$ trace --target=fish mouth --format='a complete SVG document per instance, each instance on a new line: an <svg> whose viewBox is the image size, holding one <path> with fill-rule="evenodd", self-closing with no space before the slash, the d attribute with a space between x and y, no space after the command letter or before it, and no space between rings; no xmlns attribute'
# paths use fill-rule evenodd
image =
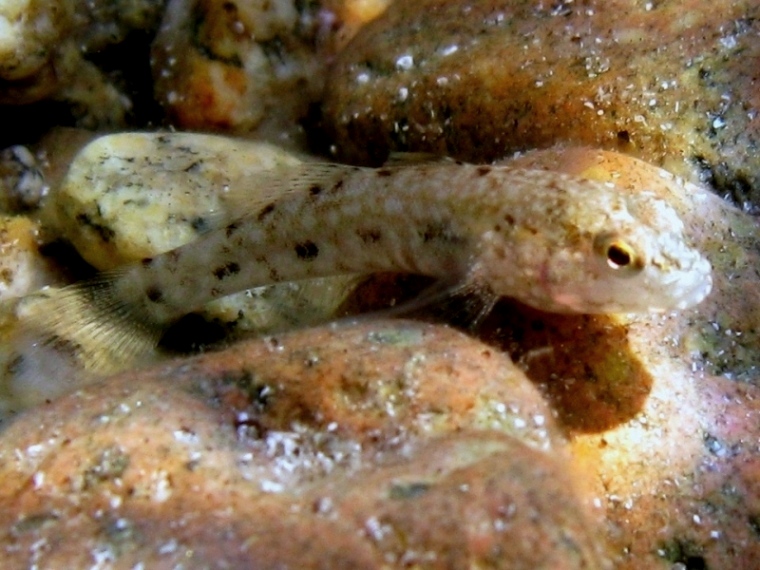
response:
<svg viewBox="0 0 760 570"><path fill-rule="evenodd" d="M674 272L671 276L663 281L664 290L668 292L662 304L653 306L650 310L658 312L665 312L671 310L684 310L695 306L702 302L712 291L713 281L711 264L703 257L697 256L689 266Z"/></svg>
<svg viewBox="0 0 760 570"><path fill-rule="evenodd" d="M677 309L683 309L692 307L702 302L710 293L712 291L713 281L709 263L705 262L706 270L702 277L701 282L696 283L689 292L678 304Z"/></svg>
<svg viewBox="0 0 760 570"><path fill-rule="evenodd" d="M711 292L713 284L711 264L699 255L687 268L670 271L666 276L650 274L641 281L622 280L616 285L608 283L606 287L594 291L590 289L573 291L548 279L541 279L538 284L550 302L543 310L560 313L587 314L631 314L662 313L689 309L701 303ZM626 293L610 294L610 288L628 288Z"/></svg>

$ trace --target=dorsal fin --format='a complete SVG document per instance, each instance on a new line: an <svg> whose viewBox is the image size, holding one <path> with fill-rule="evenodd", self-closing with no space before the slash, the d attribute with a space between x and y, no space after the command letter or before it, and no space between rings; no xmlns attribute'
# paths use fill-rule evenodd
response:
<svg viewBox="0 0 760 570"><path fill-rule="evenodd" d="M307 162L294 166L285 166L260 172L250 181L250 185L241 185L230 189L226 198L237 210L242 215L252 215L273 203L286 198L291 195L305 193L314 188L332 188L352 172L363 170L365 168L334 163L316 162Z"/></svg>
<svg viewBox="0 0 760 570"><path fill-rule="evenodd" d="M429 152L391 152L383 166L388 167L396 167L435 163L454 163L458 162L449 157Z"/></svg>

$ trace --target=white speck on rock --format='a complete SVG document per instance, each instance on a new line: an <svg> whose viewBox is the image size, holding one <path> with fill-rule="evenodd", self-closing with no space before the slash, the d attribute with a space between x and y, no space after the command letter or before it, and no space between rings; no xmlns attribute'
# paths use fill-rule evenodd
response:
<svg viewBox="0 0 760 570"><path fill-rule="evenodd" d="M400 57L396 60L396 65L397 69L404 70L408 70L412 68L414 64L414 60L412 56L407 54Z"/></svg>

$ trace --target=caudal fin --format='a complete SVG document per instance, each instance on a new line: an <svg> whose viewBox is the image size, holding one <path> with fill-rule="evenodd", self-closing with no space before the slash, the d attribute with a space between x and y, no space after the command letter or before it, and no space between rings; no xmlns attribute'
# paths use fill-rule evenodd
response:
<svg viewBox="0 0 760 570"><path fill-rule="evenodd" d="M48 349L52 348L62 351L69 358L74 357L84 370L99 375L104 375L118 372L150 359L155 355L155 348L163 331L160 327L139 318L134 312L134 308L117 295L115 284L119 274L105 273L97 278L60 289L46 289L23 300L16 310L19 326L26 338L34 338Z"/></svg>

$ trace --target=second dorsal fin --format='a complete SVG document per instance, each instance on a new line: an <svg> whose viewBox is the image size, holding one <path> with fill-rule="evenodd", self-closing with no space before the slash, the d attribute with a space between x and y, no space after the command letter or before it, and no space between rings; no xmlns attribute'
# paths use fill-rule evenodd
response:
<svg viewBox="0 0 760 570"><path fill-rule="evenodd" d="M416 165L428 163L455 163L456 161L450 157L428 152L391 152L383 166L388 167L395 167Z"/></svg>

